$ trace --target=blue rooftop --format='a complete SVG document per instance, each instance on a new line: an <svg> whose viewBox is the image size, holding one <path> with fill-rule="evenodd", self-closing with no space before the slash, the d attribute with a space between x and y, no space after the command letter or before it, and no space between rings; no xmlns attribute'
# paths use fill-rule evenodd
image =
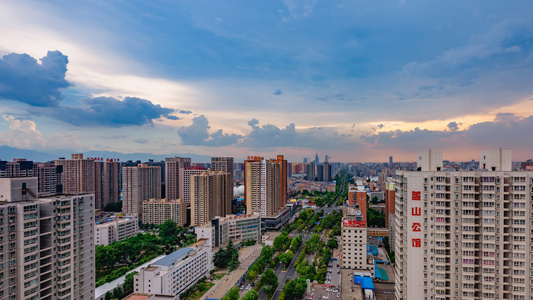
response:
<svg viewBox="0 0 533 300"><path fill-rule="evenodd" d="M374 285L372 280L373 279L369 277L355 276L354 277L354 283L359 283L363 289L369 289L373 291L374 291Z"/></svg>
<svg viewBox="0 0 533 300"><path fill-rule="evenodd" d="M191 248L185 247L187 248L181 248L176 251L153 263L153 265L164 266L171 267L176 261L180 261L187 257L187 254L192 251L194 250Z"/></svg>

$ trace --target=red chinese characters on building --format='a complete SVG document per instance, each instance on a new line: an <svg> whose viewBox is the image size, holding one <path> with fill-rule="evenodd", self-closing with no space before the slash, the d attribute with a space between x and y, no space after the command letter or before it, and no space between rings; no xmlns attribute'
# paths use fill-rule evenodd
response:
<svg viewBox="0 0 533 300"><path fill-rule="evenodd" d="M412 191L412 200L421 200L421 192L419 191Z"/></svg>
<svg viewBox="0 0 533 300"><path fill-rule="evenodd" d="M421 216L421 208L417 207L412 207L412 215L415 216Z"/></svg>
<svg viewBox="0 0 533 300"><path fill-rule="evenodd" d="M413 238L415 239L412 239L412 247L421 247L421 239L417 238Z"/></svg>
<svg viewBox="0 0 533 300"><path fill-rule="evenodd" d="M419 223L413 223L412 228L414 233L415 232L421 232L421 224Z"/></svg>

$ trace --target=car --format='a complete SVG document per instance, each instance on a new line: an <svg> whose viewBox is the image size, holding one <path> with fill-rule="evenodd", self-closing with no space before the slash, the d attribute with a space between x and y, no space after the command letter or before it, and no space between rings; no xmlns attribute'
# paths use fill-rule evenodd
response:
<svg viewBox="0 0 533 300"><path fill-rule="evenodd" d="M341 272L341 270L339 270L338 269L337 274L340 274Z"/></svg>
<svg viewBox="0 0 533 300"><path fill-rule="evenodd" d="M337 293L336 297L337 296L338 299L340 297L340 293Z"/></svg>

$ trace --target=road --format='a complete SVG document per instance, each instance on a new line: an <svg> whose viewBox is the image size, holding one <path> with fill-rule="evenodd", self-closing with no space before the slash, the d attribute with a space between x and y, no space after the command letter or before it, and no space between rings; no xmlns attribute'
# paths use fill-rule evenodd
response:
<svg viewBox="0 0 533 300"><path fill-rule="evenodd" d="M287 271L283 271L283 266L280 262L274 270L278 278L279 285L272 298L273 299L278 299L285 284L286 279L290 278L293 279L297 277L296 270L294 265L301 252L306 241L310 238L311 234L308 234L303 237L302 242L289 267ZM344 191L344 186L342 186L341 192L335 201L333 206L326 208L318 207L314 210L324 210L323 218L333 211L338 209L337 204L338 199L339 201L340 196ZM259 299L265 300L267 296L262 289L259 294Z"/></svg>

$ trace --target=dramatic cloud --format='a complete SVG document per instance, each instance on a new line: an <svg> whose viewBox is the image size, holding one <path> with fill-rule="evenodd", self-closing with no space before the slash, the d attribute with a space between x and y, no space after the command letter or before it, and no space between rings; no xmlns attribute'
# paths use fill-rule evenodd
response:
<svg viewBox="0 0 533 300"><path fill-rule="evenodd" d="M498 114L492 122L483 122L472 125L464 130L458 130L457 122L451 122L448 126L448 130L441 131L416 128L409 131L401 131L401 130L381 132L377 134L369 135L364 135L360 137L363 142L368 143L371 147L379 149L395 148L410 151L415 151L428 148L453 148L459 146L473 146L493 148L503 147L522 148L529 148L533 147L533 141L530 136L533 131L533 116L522 118L511 113Z"/></svg>
<svg viewBox="0 0 533 300"><path fill-rule="evenodd" d="M100 97L90 99L82 100L82 107L61 107L30 109L29 111L36 114L42 114L61 121L77 126L121 127L126 126L152 124L154 119L165 118L170 119L174 119L170 114L175 111L172 109L164 108L147 100L133 97L126 97L123 101L110 97Z"/></svg>
<svg viewBox="0 0 533 300"><path fill-rule="evenodd" d="M140 138L142 139L137 139L133 141L140 144L145 144L149 142L149 140L145 138Z"/></svg>
<svg viewBox="0 0 533 300"><path fill-rule="evenodd" d="M0 99L5 99L22 102L32 106L49 107L58 106L63 97L60 90L71 85L65 78L65 74L67 70L68 58L59 51L49 51L46 56L40 59L41 63L27 54L18 54L12 53L4 56L0 61Z"/></svg>
<svg viewBox="0 0 533 300"><path fill-rule="evenodd" d="M204 115L200 115L200 116L193 118L191 125L182 127L178 130L178 134L180 137L183 145L208 146L225 146L229 145L236 144L241 137L243 136L235 134L229 134L225 133L221 130L216 131L215 133L209 134L208 130L211 128L208 120Z"/></svg>
<svg viewBox="0 0 533 300"><path fill-rule="evenodd" d="M283 92L279 89L278 89L272 94L275 95L281 95L282 93Z"/></svg>
<svg viewBox="0 0 533 300"><path fill-rule="evenodd" d="M28 120L21 120L17 119L12 116L3 116L3 120L9 124L9 131L5 132L0 132L0 144L23 149L40 149L44 147L50 149L79 149L81 145L77 137L70 132L66 134L54 133L50 136L44 138L42 134L38 129L34 121Z"/></svg>

